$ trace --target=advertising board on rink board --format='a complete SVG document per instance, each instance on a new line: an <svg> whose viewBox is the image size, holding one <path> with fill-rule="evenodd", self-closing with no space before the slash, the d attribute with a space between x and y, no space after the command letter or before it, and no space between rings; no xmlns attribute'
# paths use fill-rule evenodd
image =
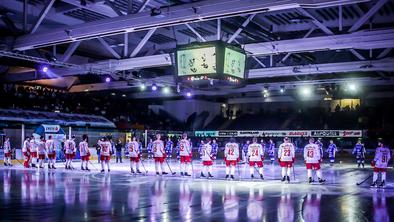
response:
<svg viewBox="0 0 394 222"><path fill-rule="evenodd" d="M230 130L226 130L224 131L195 131L195 136L200 137L310 137L308 136L317 137L362 137L362 130L244 130L240 131Z"/></svg>

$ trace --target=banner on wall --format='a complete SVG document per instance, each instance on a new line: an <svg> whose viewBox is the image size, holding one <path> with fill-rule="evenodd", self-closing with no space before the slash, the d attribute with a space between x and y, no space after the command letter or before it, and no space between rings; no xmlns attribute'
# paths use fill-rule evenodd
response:
<svg viewBox="0 0 394 222"><path fill-rule="evenodd" d="M311 136L316 137L362 137L362 130L265 130L261 131L255 130L232 131L228 130L226 131L195 131L195 136L200 137L307 137Z"/></svg>

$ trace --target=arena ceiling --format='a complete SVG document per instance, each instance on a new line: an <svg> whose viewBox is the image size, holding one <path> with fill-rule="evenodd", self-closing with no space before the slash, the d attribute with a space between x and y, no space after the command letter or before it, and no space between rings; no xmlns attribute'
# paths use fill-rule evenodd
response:
<svg viewBox="0 0 394 222"><path fill-rule="evenodd" d="M0 2L0 28L2 32L0 42L1 69L0 82L12 82L32 84L42 84L65 89L71 92L77 92L101 90L123 90L136 98L159 97L164 95L139 91L140 84L155 84L174 87L171 96L175 96L177 87L173 78L174 69L171 65L171 58L175 47L180 44L218 40L239 44L248 52L249 84L243 88L210 92L196 91L195 94L220 95L261 91L263 87L278 88L285 86L289 88L305 84L314 84L320 87L330 86L348 81L357 81L361 84L376 86L393 84L394 59L393 55L394 39L394 0L300 0L296 1L280 0L207 0L203 1L177 0L9 0ZM37 71L37 64L51 64L51 73L44 75ZM110 77L114 80L106 84L101 77Z"/></svg>

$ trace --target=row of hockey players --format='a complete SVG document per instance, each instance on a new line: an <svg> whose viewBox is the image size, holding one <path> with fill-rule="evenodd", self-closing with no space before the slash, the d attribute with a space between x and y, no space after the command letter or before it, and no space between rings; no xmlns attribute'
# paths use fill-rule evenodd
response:
<svg viewBox="0 0 394 222"><path fill-rule="evenodd" d="M37 142L33 137L31 138L27 137L23 144L22 151L25 158L24 167L34 167L38 157L39 168L43 168L43 163L46 157L48 160L48 169L55 169L56 152L53 139L50 135L46 142L42 136ZM304 148L304 159L306 166L309 183L313 182L312 175L312 170L315 170L320 183L324 182L320 167L322 160L322 147L319 142L315 143L314 138L310 138L309 143ZM282 181L290 181L291 169L295 160L295 145L286 137L278 150L278 161L282 169ZM391 156L388 148L384 146L382 141L379 141L372 164L374 168L373 181L372 186L377 186L378 173L381 173L381 182L380 186L384 186L386 178L386 169ZM250 168L250 172L252 179L254 176L254 170L258 169L261 179L264 179L263 172L264 148L257 140L257 138L253 138L253 142L248 144L246 155ZM239 146L232 137L225 146L224 153L224 160L226 163L226 178L234 179L235 167L240 160ZM218 151L213 149L213 141L208 137L205 143L199 150L204 168L201 172L201 176L205 177L204 170L208 177L212 177L212 169L213 161L216 157ZM190 176L189 169L192 158L192 146L186 134L183 134L182 138L179 142L179 151L181 166L181 175ZM163 169L163 164L167 154L164 143L161 139L161 134L156 134L156 140L152 142L152 146L155 162L156 175L167 174ZM142 149L134 136L132 141L126 144L129 155L131 172L141 173L139 166ZM108 165L106 170L110 171L109 163L111 154L111 144L107 137L97 142L101 147L101 160L102 172L104 172L104 164ZM89 170L88 165L90 154L87 135L83 135L82 140L79 144L81 156L81 170ZM72 160L74 159L76 151L75 136L73 136L65 141L66 169L72 169ZM357 156L358 164L364 167L365 149L360 139L352 152ZM5 159L3 164L12 166L10 158L11 148L9 138L6 138L3 146ZM334 143L330 141L329 149L333 150L334 158L336 147Z"/></svg>

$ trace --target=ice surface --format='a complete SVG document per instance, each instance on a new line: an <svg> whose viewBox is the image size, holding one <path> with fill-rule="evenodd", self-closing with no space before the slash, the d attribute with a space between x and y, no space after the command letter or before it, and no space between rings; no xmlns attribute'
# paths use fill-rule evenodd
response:
<svg viewBox="0 0 394 222"><path fill-rule="evenodd" d="M90 173L79 170L70 171L64 169L63 163L57 163L58 169L49 171L46 169L39 172L33 169L24 169L20 166L9 167L0 167L0 188L1 220L18 221L108 221L112 220L145 221L305 221L390 221L394 216L394 189L392 169L388 172L388 184L386 189L369 189L370 179L360 186L356 186L356 182L362 181L372 173L372 168L357 169L354 164L338 164L333 167L324 164L323 173L327 180L326 185L307 185L306 169L302 164L295 167L296 180L286 184L280 182L280 168L276 165L272 166L267 163L264 167L265 181L258 180L256 171L254 180L250 179L249 166L240 165L236 172L236 181L224 181L224 166L221 160L214 164L214 179L199 179L201 165L199 161L193 161L194 176L189 178L179 176L179 164L174 160L170 164L177 175L155 176L153 162L147 159L144 163L148 171L148 176L130 174L128 160L121 164L112 164L111 173L101 173L91 167ZM79 163L74 163L74 167L79 168ZM99 165L95 163L95 168L100 169Z"/></svg>

